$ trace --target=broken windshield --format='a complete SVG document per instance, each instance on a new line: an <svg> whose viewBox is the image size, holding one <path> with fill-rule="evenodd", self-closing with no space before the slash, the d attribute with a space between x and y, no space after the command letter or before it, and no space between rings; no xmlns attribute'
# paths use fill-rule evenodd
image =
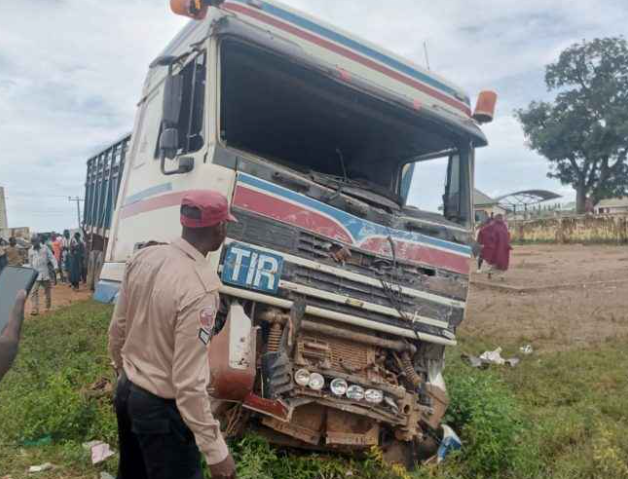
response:
<svg viewBox="0 0 628 479"><path fill-rule="evenodd" d="M221 141L230 147L250 152L267 160L285 165L308 175L313 172L315 180L349 188L366 190L400 204L398 193L402 165L407 158L454 147L452 139L446 136L447 132L419 119L413 112L378 99L339 81L275 55L271 52L236 39L224 39L221 44L221 99L220 124Z"/></svg>

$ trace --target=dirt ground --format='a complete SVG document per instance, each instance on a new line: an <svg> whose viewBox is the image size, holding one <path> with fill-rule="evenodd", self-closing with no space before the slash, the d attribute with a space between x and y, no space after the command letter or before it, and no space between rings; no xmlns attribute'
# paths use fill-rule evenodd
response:
<svg viewBox="0 0 628 479"><path fill-rule="evenodd" d="M78 292L73 291L67 284L59 282L57 286L53 286L52 291L52 311L69 305L75 302L88 299L92 296L93 292L89 290L82 284ZM42 290L40 292L40 315L46 313L45 306L45 296ZM29 297L26 306L26 311L27 315L30 315L32 308L32 303Z"/></svg>
<svg viewBox="0 0 628 479"><path fill-rule="evenodd" d="M553 351L593 345L614 338L628 335L628 246L539 245L533 246L516 246L511 257L511 268L502 278L489 280L485 274L473 274L466 320L460 329L464 334L489 337L494 341L531 343L537 351Z"/></svg>

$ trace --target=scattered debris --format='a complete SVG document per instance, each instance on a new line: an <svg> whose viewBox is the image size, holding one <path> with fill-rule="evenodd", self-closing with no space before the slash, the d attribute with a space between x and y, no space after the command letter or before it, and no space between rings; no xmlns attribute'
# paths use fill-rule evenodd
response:
<svg viewBox="0 0 628 479"><path fill-rule="evenodd" d="M53 464L49 463L44 464L30 467L28 472L31 473L37 473L42 472L53 469L54 468Z"/></svg>
<svg viewBox="0 0 628 479"><path fill-rule="evenodd" d="M505 359L501 356L502 348L500 347L493 351L486 351L479 357L468 355L462 355L462 358L469 366L480 369L486 369L491 365L507 365L514 367L520 363L520 359L516 357Z"/></svg>
<svg viewBox="0 0 628 479"><path fill-rule="evenodd" d="M21 443L25 447L39 447L49 445L52 443L52 438L49 434L40 438L33 440L26 440Z"/></svg>
<svg viewBox="0 0 628 479"><path fill-rule="evenodd" d="M478 357L464 354L461 357L463 360L465 362L470 366L474 368L481 369L485 369L489 367L489 363L484 361Z"/></svg>
<svg viewBox="0 0 628 479"><path fill-rule="evenodd" d="M533 354L534 351L532 345L528 344L524 346L523 345L520 349L520 352L525 355L529 355Z"/></svg>
<svg viewBox="0 0 628 479"><path fill-rule="evenodd" d="M501 365L505 365L505 360L501 357L502 348L498 347L495 351L486 351L480 355L480 359L490 364Z"/></svg>
<svg viewBox="0 0 628 479"><path fill-rule="evenodd" d="M101 472L100 475L100 479L114 479L116 478L107 472Z"/></svg>
<svg viewBox="0 0 628 479"><path fill-rule="evenodd" d="M443 424L442 426L444 433L440 446L437 452L437 463L443 462L448 454L454 451L462 449L462 442L458 436L451 427Z"/></svg>
<svg viewBox="0 0 628 479"><path fill-rule="evenodd" d="M116 453L111 449L110 445L102 441L89 441L91 442L84 443L83 447L91 452L91 456L92 464L97 464L106 460L114 455Z"/></svg>

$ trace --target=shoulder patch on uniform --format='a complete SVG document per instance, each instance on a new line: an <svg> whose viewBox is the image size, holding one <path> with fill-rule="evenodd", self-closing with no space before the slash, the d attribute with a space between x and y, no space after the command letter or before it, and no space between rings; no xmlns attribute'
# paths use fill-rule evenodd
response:
<svg viewBox="0 0 628 479"><path fill-rule="evenodd" d="M206 346L208 345L211 339L211 332L203 328L199 328L199 338L202 343Z"/></svg>
<svg viewBox="0 0 628 479"><path fill-rule="evenodd" d="M215 306L207 306L200 311L200 315L199 319L201 328L209 330L213 328L215 321L215 317L217 312Z"/></svg>

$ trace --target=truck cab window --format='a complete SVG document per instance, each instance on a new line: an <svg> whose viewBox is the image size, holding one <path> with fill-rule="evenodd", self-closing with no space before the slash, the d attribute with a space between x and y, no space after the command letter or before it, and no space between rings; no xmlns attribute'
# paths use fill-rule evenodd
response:
<svg viewBox="0 0 628 479"><path fill-rule="evenodd" d="M178 71L175 71L175 75L181 78L182 85L178 121L177 125L169 125L169 127L176 127L178 131L179 145L178 155L182 155L200 150L204 144L204 132L203 127L204 123L205 99L207 71L206 61L207 57L206 52L202 52ZM158 143L155 150L155 158L159 158ZM161 130L165 127L162 121Z"/></svg>
<svg viewBox="0 0 628 479"><path fill-rule="evenodd" d="M462 150L450 155L427 159L410 164L405 166L402 173L401 190L401 195L406 201L406 205L428 213L435 213L443 216L448 220L464 225L470 222L470 175L469 164L470 158L467 151Z"/></svg>

